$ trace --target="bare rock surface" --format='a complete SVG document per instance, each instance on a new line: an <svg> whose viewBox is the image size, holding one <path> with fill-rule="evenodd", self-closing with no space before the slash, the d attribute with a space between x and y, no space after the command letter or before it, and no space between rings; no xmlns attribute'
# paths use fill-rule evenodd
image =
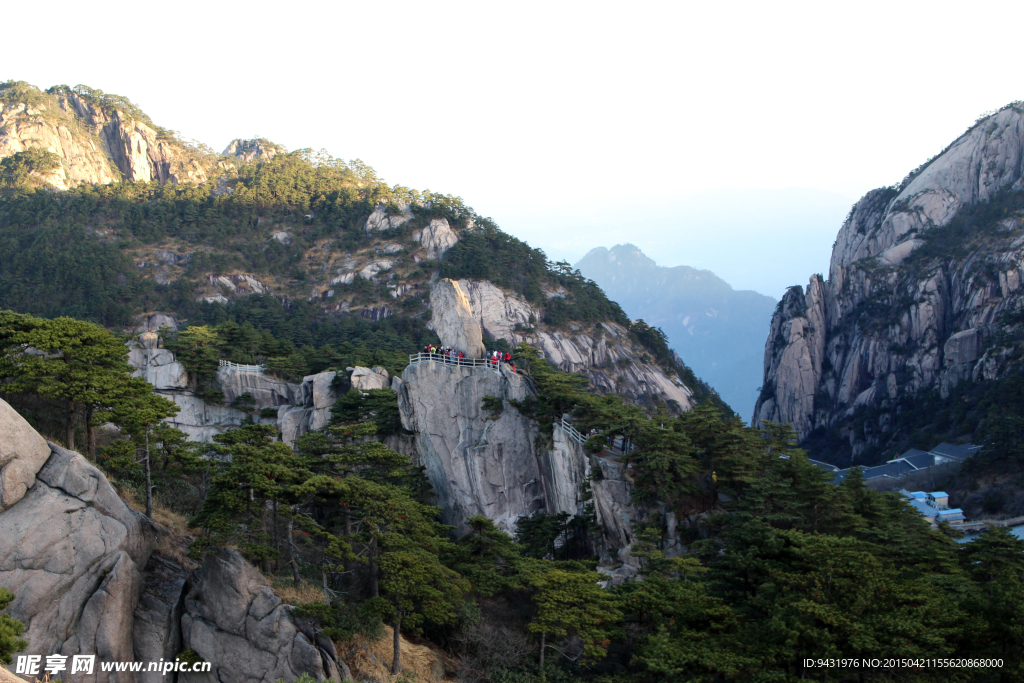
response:
<svg viewBox="0 0 1024 683"><path fill-rule="evenodd" d="M253 397L255 409L273 408L294 403L300 392L300 386L274 377L262 372L248 371L232 366L220 366L216 372L215 380L224 395L224 401L228 404L247 392Z"/></svg>
<svg viewBox="0 0 1024 683"><path fill-rule="evenodd" d="M77 454L50 444L51 454L25 498L0 514L0 585L16 595L7 612L26 625L27 654L94 654L102 661L129 661L133 659L133 615L143 582L141 572L158 540L158 530L150 521L124 504L102 473ZM131 673L97 673L96 681L131 681Z"/></svg>
<svg viewBox="0 0 1024 683"><path fill-rule="evenodd" d="M1006 317L1021 309L1024 278L1024 214L1018 211L987 219L991 236L960 253L919 255L918 249L929 240L929 233L951 224L967 207L999 198L1004 191L1024 189L1024 110L1014 104L982 120L904 183L901 189L883 188L867 193L853 208L840 229L833 251L828 281L814 275L806 288L790 288L775 311L765 349L763 387L754 412L753 420L791 423L802 439L815 430L834 430L849 440L852 458L888 443L903 400L936 388L945 397L960 381L998 378L1010 368L1011 349L989 342L998 338ZM870 409L871 419L854 424L853 415Z"/></svg>
<svg viewBox="0 0 1024 683"><path fill-rule="evenodd" d="M586 374L592 385L601 392L619 394L634 402L654 404L660 401L674 402L682 412L692 407L692 390L681 382L668 376L655 364L642 362L642 352L635 348L626 329L614 323L603 323L599 332L577 326L568 331L534 329L541 313L520 297L506 292L489 281L459 280L458 284L469 300L472 314L480 323L482 331L490 337L504 339L514 346L522 341L541 350L547 360L564 371Z"/></svg>
<svg viewBox="0 0 1024 683"><path fill-rule="evenodd" d="M431 322L443 345L454 348L464 353L467 358L478 358L484 356L484 348L480 322L474 317L469 300L457 282L449 279L439 279L435 285L430 296L431 307L433 311Z"/></svg>
<svg viewBox="0 0 1024 683"><path fill-rule="evenodd" d="M140 341L138 345L133 344L129 345L129 362L135 369L133 376L142 378L151 384L159 391L173 391L182 390L188 387L188 379L184 365L176 360L172 352L166 349L157 348L156 333L150 332L140 336Z"/></svg>
<svg viewBox="0 0 1024 683"><path fill-rule="evenodd" d="M457 243L458 237L445 218L436 218L431 220L426 228L413 234L413 239L420 242L425 251L426 259L440 259L446 251Z"/></svg>
<svg viewBox="0 0 1024 683"><path fill-rule="evenodd" d="M377 231L387 230L398 227L407 222L412 220L413 216L410 207L405 204L399 204L399 213L395 214L389 213L386 205L382 204L377 204L374 210L366 220L365 229L367 234Z"/></svg>
<svg viewBox="0 0 1024 683"><path fill-rule="evenodd" d="M537 427L535 422L523 416L508 403L509 399L523 400L530 393L525 379L503 365L500 371L483 367L456 366L437 362L411 364L403 373L398 399L403 427L415 433L416 450L430 480L447 523L458 525L465 532L464 519L481 513L511 534L517 517L548 509L535 443ZM485 395L502 399L504 409L496 416L481 407Z"/></svg>
<svg viewBox="0 0 1024 683"><path fill-rule="evenodd" d="M283 152L283 148L267 140L259 138L255 139L236 139L231 141L221 154L225 156L235 157L244 162L259 160L266 161Z"/></svg>
<svg viewBox="0 0 1024 683"><path fill-rule="evenodd" d="M212 679L225 683L275 683L280 680L291 682L306 672L317 680L340 680L339 668L332 653L316 645L316 636L295 619L261 574L232 549L222 549L207 555L184 602L184 613L181 619L183 647L193 649L212 666ZM180 683L209 683L210 674L179 674Z"/></svg>
<svg viewBox="0 0 1024 683"><path fill-rule="evenodd" d="M20 501L36 481L36 475L50 456L50 449L45 440L8 404L0 398L0 511L10 508Z"/></svg>
<svg viewBox="0 0 1024 683"><path fill-rule="evenodd" d="M135 609L132 636L135 661L147 662L163 660L172 661L183 651L181 635L181 621L184 611L184 597L188 574L186 570L174 563L153 555L145 566L143 584L138 603ZM177 676L174 672L167 673L143 671L136 676L135 683L173 683Z"/></svg>

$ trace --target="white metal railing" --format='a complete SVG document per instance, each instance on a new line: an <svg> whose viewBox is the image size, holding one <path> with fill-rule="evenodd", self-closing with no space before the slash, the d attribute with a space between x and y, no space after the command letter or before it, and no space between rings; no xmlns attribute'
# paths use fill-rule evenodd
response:
<svg viewBox="0 0 1024 683"><path fill-rule="evenodd" d="M576 429L563 417L560 424L558 426L573 440L582 445L587 441L587 437L585 436Z"/></svg>
<svg viewBox="0 0 1024 683"><path fill-rule="evenodd" d="M219 366L234 369L240 372L254 372L262 374L264 371L264 365L244 365L225 360L219 360Z"/></svg>
<svg viewBox="0 0 1024 683"><path fill-rule="evenodd" d="M495 361L485 358L457 358L453 359L449 356L438 353L433 354L420 352L422 353L409 355L409 365L425 362L433 362L445 364L472 367L489 367L493 369L497 368Z"/></svg>
<svg viewBox="0 0 1024 683"><path fill-rule="evenodd" d="M627 444L625 437L620 435L615 437L608 443L604 446L604 450L616 455L624 455L636 449L632 444ZM563 417L560 422L555 425L560 428L573 440L582 445L588 440L588 436L581 433L568 421Z"/></svg>

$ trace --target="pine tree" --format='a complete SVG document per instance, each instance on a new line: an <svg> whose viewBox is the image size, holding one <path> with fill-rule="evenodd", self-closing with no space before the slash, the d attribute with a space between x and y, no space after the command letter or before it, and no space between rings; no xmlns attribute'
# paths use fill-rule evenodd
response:
<svg viewBox="0 0 1024 683"><path fill-rule="evenodd" d="M179 408L175 403L154 393L151 385L144 380L137 378L121 379L116 386L116 394L112 392L107 397L110 407L98 415L98 419L106 420L118 425L130 439L131 443L141 446L141 461L144 469L146 497L145 504L147 517L152 517L153 498L152 463L152 440L160 439L162 435L179 441L184 435L176 430L181 437L173 433L162 421L179 413ZM126 455L126 449L123 445L120 449L120 455ZM113 466L123 466L123 460Z"/></svg>
<svg viewBox="0 0 1024 683"><path fill-rule="evenodd" d="M132 372L127 360L128 351L124 343L100 326L65 317L52 320L35 319L27 321L22 318L14 321L21 330L5 336L1 371L9 380L4 390L13 393L35 393L42 396L60 399L65 402L66 446L74 450L74 420L79 409L85 409L89 455L95 456L94 434L95 412L113 399Z"/></svg>
<svg viewBox="0 0 1024 683"><path fill-rule="evenodd" d="M528 628L531 632L540 634L539 666L542 681L546 681L545 656L547 649L556 647L548 641L548 637L578 636L583 646L583 657L585 661L592 661L605 657L610 640L610 626L621 617L620 606L616 595L601 588L598 584L601 576L595 572L569 571L551 567L530 577L529 584L533 591L533 601L536 606L536 613Z"/></svg>
<svg viewBox="0 0 1024 683"><path fill-rule="evenodd" d="M7 664L12 663L12 654L27 647L27 642L18 637L24 632L24 625L20 622L5 614L0 614L0 663ZM13 601L15 596L5 589L0 587L0 613Z"/></svg>

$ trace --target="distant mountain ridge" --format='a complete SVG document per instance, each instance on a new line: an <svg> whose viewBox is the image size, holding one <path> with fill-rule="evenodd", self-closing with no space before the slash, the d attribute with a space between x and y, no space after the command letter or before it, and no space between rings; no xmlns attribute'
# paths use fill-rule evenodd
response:
<svg viewBox="0 0 1024 683"><path fill-rule="evenodd" d="M596 247L575 265L583 275L593 280L634 319L641 318L648 323L662 328L672 345L702 379L715 388L726 403L746 419L752 412L763 370L763 338L777 302L773 298L751 291L738 291L710 271L685 266L661 267L637 247L627 243L608 248Z"/></svg>

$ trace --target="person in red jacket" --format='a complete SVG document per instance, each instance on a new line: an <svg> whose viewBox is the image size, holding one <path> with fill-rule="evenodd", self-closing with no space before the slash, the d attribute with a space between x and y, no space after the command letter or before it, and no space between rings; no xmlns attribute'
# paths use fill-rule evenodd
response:
<svg viewBox="0 0 1024 683"><path fill-rule="evenodd" d="M510 363L512 358L511 353L507 352L505 352L503 358L503 359L505 363Z"/></svg>

